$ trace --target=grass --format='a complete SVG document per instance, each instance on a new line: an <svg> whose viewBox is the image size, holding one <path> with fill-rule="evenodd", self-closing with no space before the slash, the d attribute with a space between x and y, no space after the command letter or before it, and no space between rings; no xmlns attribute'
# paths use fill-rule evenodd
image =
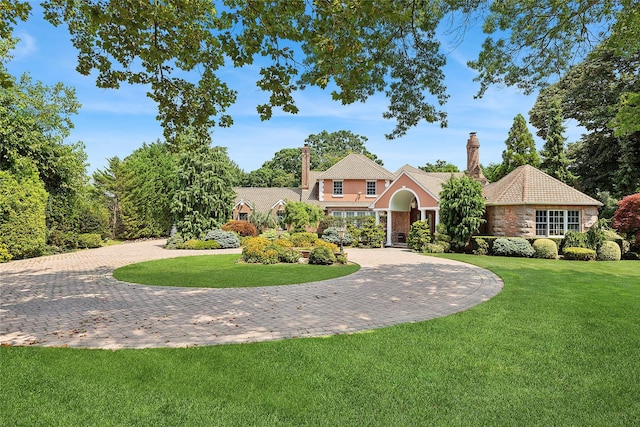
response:
<svg viewBox="0 0 640 427"><path fill-rule="evenodd" d="M235 254L223 254L182 257L151 261L124 266L114 271L114 277L119 280L135 283L163 286L198 287L217 288L269 286L303 283L330 279L347 275L356 272L360 267L355 264L325 266L319 265L293 264L277 264L271 265L236 263L240 256Z"/></svg>
<svg viewBox="0 0 640 427"><path fill-rule="evenodd" d="M435 425L637 425L640 415L640 262L571 262L493 257L449 256L491 269L505 280L505 290L491 300L462 313L430 321L396 326L359 334L239 345L175 349L105 351L56 348L0 348L0 425L332 425L349 426L375 425L394 426Z"/></svg>

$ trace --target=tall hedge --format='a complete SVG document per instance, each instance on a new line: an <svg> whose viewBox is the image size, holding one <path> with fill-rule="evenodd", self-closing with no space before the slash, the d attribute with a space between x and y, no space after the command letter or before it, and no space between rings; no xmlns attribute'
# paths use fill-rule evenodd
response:
<svg viewBox="0 0 640 427"><path fill-rule="evenodd" d="M482 185L478 182L466 176L459 178L453 177L443 185L440 195L440 205L441 223L444 224L446 234L451 237L451 246L453 250L462 251L473 234L477 232L480 226L484 221L483 216L485 209L485 201L482 192Z"/></svg>
<svg viewBox="0 0 640 427"><path fill-rule="evenodd" d="M14 259L27 258L41 255L46 243L46 232L45 209L48 195L42 182L35 171L27 167L24 171L13 174L7 171L0 171L0 247L4 246Z"/></svg>

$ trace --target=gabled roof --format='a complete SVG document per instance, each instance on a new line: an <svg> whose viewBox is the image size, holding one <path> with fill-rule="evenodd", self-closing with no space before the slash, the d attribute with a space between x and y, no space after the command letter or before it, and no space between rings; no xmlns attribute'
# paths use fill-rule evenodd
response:
<svg viewBox="0 0 640 427"><path fill-rule="evenodd" d="M250 204L253 210L264 212L270 211L275 204L280 200L303 201L318 204L317 197L313 197L314 190L303 190L299 188L287 187L238 187L233 189L236 193L235 204L244 201Z"/></svg>
<svg viewBox="0 0 640 427"><path fill-rule="evenodd" d="M592 198L570 186L529 165L519 167L498 181L487 185L483 188L487 205L553 205L602 206L598 200Z"/></svg>
<svg viewBox="0 0 640 427"><path fill-rule="evenodd" d="M365 156L361 154L351 153L326 171L320 174L319 179L377 179L394 180L394 174Z"/></svg>
<svg viewBox="0 0 640 427"><path fill-rule="evenodd" d="M413 166L406 164L400 168L394 174L397 178L402 172L406 172L413 176L420 175L426 175L437 178L445 182L453 175L454 177L459 178L465 174L462 172L426 172L423 170Z"/></svg>

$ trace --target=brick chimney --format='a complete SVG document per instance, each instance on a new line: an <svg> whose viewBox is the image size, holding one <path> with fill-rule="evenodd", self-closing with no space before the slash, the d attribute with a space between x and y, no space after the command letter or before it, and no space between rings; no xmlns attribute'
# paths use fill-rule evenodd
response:
<svg viewBox="0 0 640 427"><path fill-rule="evenodd" d="M471 132L466 146L467 150L467 169L466 174L470 177L480 182L485 185L489 182L484 176L481 169L479 159L479 152L480 144L475 132Z"/></svg>
<svg viewBox="0 0 640 427"><path fill-rule="evenodd" d="M309 189L310 171L310 148L307 143L301 149L302 164L301 179L301 189Z"/></svg>

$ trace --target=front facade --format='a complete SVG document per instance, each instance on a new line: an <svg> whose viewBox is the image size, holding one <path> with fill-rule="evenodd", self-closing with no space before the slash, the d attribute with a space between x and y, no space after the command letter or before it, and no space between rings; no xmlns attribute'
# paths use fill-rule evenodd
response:
<svg viewBox="0 0 640 427"><path fill-rule="evenodd" d="M327 215L345 218L359 216L375 215L376 221L386 229L386 245L404 244L412 222L428 219L434 232L439 220L439 196L443 184L453 176L459 177L463 173L428 173L407 164L393 173L361 154L350 154L325 172L309 171L309 146L302 149L302 184L300 188L236 188L236 201L233 212L233 219L247 219L253 211L270 212L282 217L287 200L304 201L322 207ZM473 132L467 142L467 174L482 183L486 202L486 224L480 232L487 235L533 237L560 237L570 230L585 231L597 221L599 202L531 166L522 166L497 182L489 184L483 175L479 163L479 141Z"/></svg>

